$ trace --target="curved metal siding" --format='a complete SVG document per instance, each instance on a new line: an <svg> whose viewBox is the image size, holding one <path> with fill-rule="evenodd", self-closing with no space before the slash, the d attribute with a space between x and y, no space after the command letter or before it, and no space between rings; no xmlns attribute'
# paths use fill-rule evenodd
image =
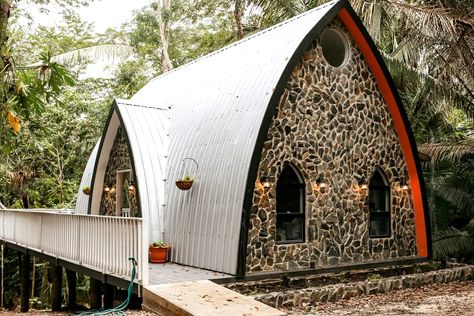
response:
<svg viewBox="0 0 474 316"><path fill-rule="evenodd" d="M165 178L167 156L169 144L167 133L169 128L169 115L168 110L159 108L134 104L129 101L121 100L116 100L117 106L129 140L133 157L142 217L148 219L150 224L150 241L157 241L163 239L164 206Z"/></svg>
<svg viewBox="0 0 474 316"><path fill-rule="evenodd" d="M167 196L165 240L172 245L172 260L184 264L235 274L237 266L239 235L246 181L252 155L261 123L274 89L288 61L304 38L319 20L337 3L332 2L247 38L221 50L152 80L132 98L133 102L158 104L162 107L170 107L173 119L170 131L170 142L166 191ZM182 160L187 157L193 158L199 163L198 178L190 191L179 191L173 181L178 178Z"/></svg>
<svg viewBox="0 0 474 316"><path fill-rule="evenodd" d="M100 142L100 138L96 144L88 160L84 171L81 180L77 195L75 210L75 214L87 214L88 210L89 196L84 194L81 189L86 186L91 186L92 177L95 163Z"/></svg>

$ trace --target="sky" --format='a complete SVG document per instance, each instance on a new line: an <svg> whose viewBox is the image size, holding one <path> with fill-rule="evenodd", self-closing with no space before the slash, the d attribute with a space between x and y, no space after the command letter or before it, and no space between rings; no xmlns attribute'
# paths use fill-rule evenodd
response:
<svg viewBox="0 0 474 316"><path fill-rule="evenodd" d="M99 33L105 31L108 27L116 28L120 27L121 24L131 19L133 10L141 8L151 3L154 0L96 0L87 7L82 7L76 10L85 21L94 23L95 31ZM53 9L51 5L47 6L51 11L47 14L41 13L36 6L28 5L24 9L29 12L33 18L35 24L48 25L53 25L61 21L60 11L58 7Z"/></svg>
<svg viewBox="0 0 474 316"><path fill-rule="evenodd" d="M82 18L89 22L93 22L97 32L102 32L111 27L118 27L132 17L132 11L135 9L139 9L151 3L152 0L97 0L88 7L81 8L79 12Z"/></svg>

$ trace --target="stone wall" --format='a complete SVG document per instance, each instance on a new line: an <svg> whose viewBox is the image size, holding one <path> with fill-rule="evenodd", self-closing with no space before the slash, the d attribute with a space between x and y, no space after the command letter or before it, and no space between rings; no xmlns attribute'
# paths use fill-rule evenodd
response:
<svg viewBox="0 0 474 316"><path fill-rule="evenodd" d="M267 135L259 166L252 208L246 262L248 272L285 270L336 265L343 263L413 256L417 254L412 199L409 191L400 190L400 179L407 178L407 169L401 147L388 108L362 55L342 23L337 20L331 24L344 32L350 43L350 55L347 64L339 68L331 67L323 58L318 39L314 40L294 69L283 94ZM276 231L276 182L284 167L288 162L298 168L305 182L305 243L277 244L275 237ZM369 215L367 194L358 187L359 180L364 176L368 181L376 168L382 169L391 185L391 236L387 238L369 238ZM322 193L315 182L319 175L323 175L328 185L326 192ZM259 181L262 176L269 176L272 185L266 193Z"/></svg>
<svg viewBox="0 0 474 316"><path fill-rule="evenodd" d="M104 185L109 185L116 186L117 176L117 171L131 169L131 178L135 178L133 174L133 170L125 132L122 126L120 126L117 132L111 151L105 174ZM107 193L103 192L101 200L100 215L114 216L116 212L115 213L116 193L113 197L109 197ZM141 217L137 199L138 192L138 188L135 182L135 194L129 194L128 192L130 204L130 217Z"/></svg>
<svg viewBox="0 0 474 316"><path fill-rule="evenodd" d="M384 278L379 280L371 281L365 281L342 284L344 283L319 287L313 287L297 290L292 289L288 291L259 295L255 299L275 308L285 307L298 306L305 304L313 304L317 302L321 302L334 301L354 297L382 293L407 288L415 288L427 285L469 280L474 279L474 266L465 266L448 269L433 271L424 273Z"/></svg>

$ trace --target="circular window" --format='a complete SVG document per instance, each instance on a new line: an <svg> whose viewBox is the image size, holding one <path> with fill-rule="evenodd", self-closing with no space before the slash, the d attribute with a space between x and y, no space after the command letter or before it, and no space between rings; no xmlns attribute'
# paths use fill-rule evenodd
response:
<svg viewBox="0 0 474 316"><path fill-rule="evenodd" d="M349 55L349 45L348 41L346 37L340 30L333 28L327 28L322 34L320 39L320 43L322 50L323 55L326 60L331 66L335 67L339 67L343 65L347 60Z"/></svg>

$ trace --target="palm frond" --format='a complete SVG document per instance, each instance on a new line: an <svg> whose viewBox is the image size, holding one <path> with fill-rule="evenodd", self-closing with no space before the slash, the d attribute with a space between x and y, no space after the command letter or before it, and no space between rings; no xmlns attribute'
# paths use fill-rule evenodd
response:
<svg viewBox="0 0 474 316"><path fill-rule="evenodd" d="M469 154L474 154L474 143L467 142L465 143L428 143L422 144L417 147L419 152L428 156L434 161L439 161L443 160L456 161Z"/></svg>
<svg viewBox="0 0 474 316"><path fill-rule="evenodd" d="M470 252L474 251L474 238L467 233L466 231L462 231L453 227L449 227L449 228L434 235L433 239L433 243L434 259L443 259L455 257L459 256L463 253Z"/></svg>
<svg viewBox="0 0 474 316"><path fill-rule="evenodd" d="M445 182L439 182L434 184L433 189L437 195L444 199L459 210L469 214L473 214L474 210L474 198L473 194L464 188L454 187ZM462 183L460 184L464 186L466 184Z"/></svg>
<svg viewBox="0 0 474 316"><path fill-rule="evenodd" d="M51 57L51 62L62 64L73 64L87 61L91 61L96 62L98 61L106 63L127 58L133 54L133 49L130 45L116 44L105 44L101 45L96 45L89 47L79 49L70 51L59 55ZM27 66L30 67L36 67L42 64L40 62Z"/></svg>

